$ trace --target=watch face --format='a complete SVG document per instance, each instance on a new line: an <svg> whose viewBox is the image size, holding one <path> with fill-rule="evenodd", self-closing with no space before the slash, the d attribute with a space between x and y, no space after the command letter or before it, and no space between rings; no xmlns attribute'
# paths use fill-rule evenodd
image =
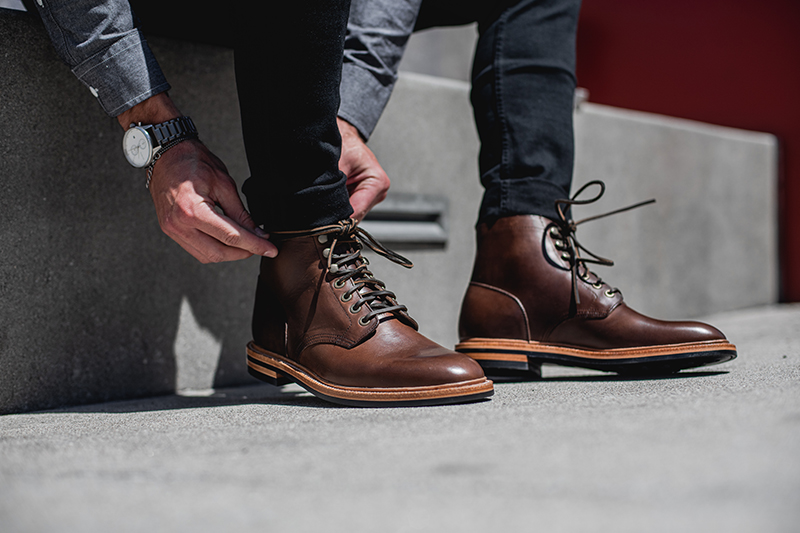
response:
<svg viewBox="0 0 800 533"><path fill-rule="evenodd" d="M136 126L127 130L123 138L123 149L126 157L130 164L138 168L146 167L149 164L152 157L153 150L151 141L148 134L141 128Z"/></svg>

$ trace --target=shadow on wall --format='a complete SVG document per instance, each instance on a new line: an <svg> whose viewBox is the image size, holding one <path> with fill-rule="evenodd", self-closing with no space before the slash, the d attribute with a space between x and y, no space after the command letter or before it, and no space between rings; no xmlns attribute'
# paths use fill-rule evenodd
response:
<svg viewBox="0 0 800 533"><path fill-rule="evenodd" d="M0 130L0 178L3 182L5 208L0 213L0 354L4 368L0 376L0 413L173 392L177 388L224 386L251 381L245 370L244 345L249 339L249 322L258 264L257 258L232 264L203 266L184 252L159 230L142 172L128 166L120 151L122 132L115 119L107 118L90 94L57 57L36 17L23 12L2 10L0 14L0 48L5 52L0 68L0 92L5 96L0 123L15 127ZM207 144L226 161L236 179L246 178L247 168L241 143L231 55L225 51L203 51L204 69L184 60L193 45L158 40L152 43L171 82L183 98L177 104L195 119ZM203 87L203 96L181 86Z"/></svg>

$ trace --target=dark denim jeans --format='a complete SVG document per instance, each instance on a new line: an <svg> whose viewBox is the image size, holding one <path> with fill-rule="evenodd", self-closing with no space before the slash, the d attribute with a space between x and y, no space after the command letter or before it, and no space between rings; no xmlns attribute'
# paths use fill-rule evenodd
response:
<svg viewBox="0 0 800 533"><path fill-rule="evenodd" d="M479 38L473 63L471 100L481 144L479 171L485 191L478 222L487 222L500 217L522 214L535 214L556 218L554 200L568 197L572 179L574 155L573 115L575 82L575 39L581 0L533 0L481 1L423 0L415 29L478 22Z"/></svg>
<svg viewBox="0 0 800 533"><path fill-rule="evenodd" d="M350 0L295 0L273 3L266 11L256 3L235 2L216 6L211 10L198 9L195 3L187 1L157 2L150 0L132 0L132 5L141 22L143 32L233 47L243 134L251 176L242 187L253 219L268 231L306 229L348 218L352 213L344 175L338 169L341 141L336 123L344 39Z"/></svg>
<svg viewBox="0 0 800 533"><path fill-rule="evenodd" d="M352 213L344 175L338 169L342 141L335 121L338 108L344 38L350 0L292 0L273 4L267 11L269 19L264 21L258 8L240 19L235 54L236 75L242 118L243 132L251 175L243 187L253 219L268 231L306 229L348 218Z"/></svg>
<svg viewBox="0 0 800 533"><path fill-rule="evenodd" d="M131 0L137 13L151 5L153 11L142 16L144 30L168 36L198 39L215 44L235 43L236 71L246 149L252 175L243 187L253 218L268 230L304 229L346 218L352 213L343 175L337 170L341 141L335 123L345 27L350 0L310 0L283 2L269 12L268 19L236 3L216 7L211 14L192 8L191 2L154 3L150 0ZM537 214L555 218L554 200L569 196L574 156L573 123L575 36L581 0L423 0L415 29L478 22L480 36L473 65L472 103L481 143L479 170L485 190L479 221L520 214Z"/></svg>

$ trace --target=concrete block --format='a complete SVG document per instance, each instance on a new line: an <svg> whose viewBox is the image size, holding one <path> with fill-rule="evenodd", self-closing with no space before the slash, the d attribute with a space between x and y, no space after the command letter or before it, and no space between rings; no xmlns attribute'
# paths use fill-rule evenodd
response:
<svg viewBox="0 0 800 533"><path fill-rule="evenodd" d="M778 295L777 200L777 142L774 136L593 104L583 104L576 114L576 165L574 190L589 180L600 179L608 185L605 197L593 205L575 208L575 220L655 197L658 203L580 226L578 237L591 251L616 260L615 268L598 267L595 271L621 289L629 304L640 311L664 318L684 318L777 302Z"/></svg>
<svg viewBox="0 0 800 533"><path fill-rule="evenodd" d="M580 226L577 238L593 252L616 261L615 267L594 269L622 292L635 309L662 318L682 318L776 302L777 298L777 144L773 136L586 103L575 114L576 158L574 191L587 181L601 179L607 184L606 196L595 204L574 208L575 220L655 197L658 203ZM417 264L410 273L377 258L373 267L422 325L420 330L446 346L456 343L459 305L470 276L474 251L473 228L482 191L477 178L478 139L472 120L467 83L405 72L369 144L392 179L392 194L430 194L449 198L447 246L440 250L398 248Z"/></svg>
<svg viewBox="0 0 800 533"><path fill-rule="evenodd" d="M115 120L107 117L91 95L57 57L36 18L24 12L1 11L0 22L0 92L5 98L0 110L0 176L3 184L4 209L0 210L0 390L0 413L40 409L54 406L169 393L181 388L203 388L249 382L244 360L258 259L223 265L203 266L185 253L159 230L142 172L129 167L121 152L122 131ZM249 175L241 137L231 51L204 46L153 39L151 43L174 89L173 94L180 108L194 118L203 139L226 163L239 184Z"/></svg>
<svg viewBox="0 0 800 533"><path fill-rule="evenodd" d="M473 55L478 39L477 23L459 26L436 27L416 32L411 35L399 66L400 71L410 72L464 81L470 81Z"/></svg>

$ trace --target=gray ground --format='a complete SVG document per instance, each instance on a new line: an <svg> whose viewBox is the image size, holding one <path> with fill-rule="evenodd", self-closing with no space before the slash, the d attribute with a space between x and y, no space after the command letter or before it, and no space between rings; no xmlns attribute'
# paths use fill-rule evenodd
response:
<svg viewBox="0 0 800 533"><path fill-rule="evenodd" d="M740 357L734 362L665 379L629 380L587 371L547 367L545 381L498 384L493 400L462 406L395 409L360 409L332 407L291 386L280 390L265 385L219 390L208 396L170 396L0 417L0 531L74 531L87 532L134 531L491 531L503 528L512 531L800 531L800 305L741 311L710 317L739 347Z"/></svg>

